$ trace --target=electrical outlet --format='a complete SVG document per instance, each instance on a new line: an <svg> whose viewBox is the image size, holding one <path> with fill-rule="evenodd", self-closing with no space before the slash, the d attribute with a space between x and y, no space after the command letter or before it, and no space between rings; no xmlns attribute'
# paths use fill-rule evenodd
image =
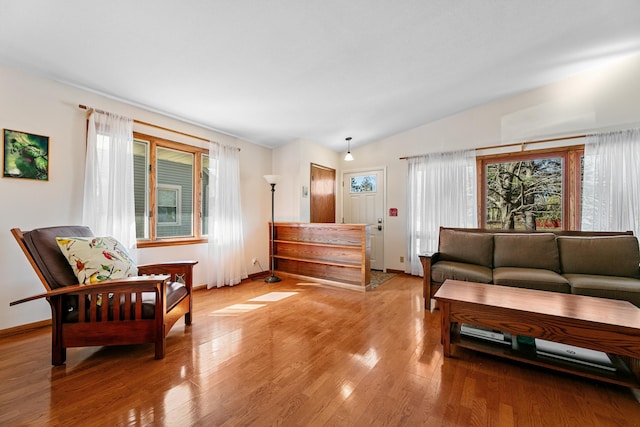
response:
<svg viewBox="0 0 640 427"><path fill-rule="evenodd" d="M257 263L257 258L252 258L252 265L258 264Z"/></svg>
<svg viewBox="0 0 640 427"><path fill-rule="evenodd" d="M400 256L400 262L403 263L404 261L404 256Z"/></svg>

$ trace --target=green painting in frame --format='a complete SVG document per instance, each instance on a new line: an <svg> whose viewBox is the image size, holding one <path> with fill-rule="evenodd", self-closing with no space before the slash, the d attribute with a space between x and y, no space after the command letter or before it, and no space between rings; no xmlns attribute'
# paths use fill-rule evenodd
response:
<svg viewBox="0 0 640 427"><path fill-rule="evenodd" d="M48 180L48 174L49 164L48 160L49 142L49 137L37 135L19 131L4 129L4 160L3 177L32 179L46 181Z"/></svg>

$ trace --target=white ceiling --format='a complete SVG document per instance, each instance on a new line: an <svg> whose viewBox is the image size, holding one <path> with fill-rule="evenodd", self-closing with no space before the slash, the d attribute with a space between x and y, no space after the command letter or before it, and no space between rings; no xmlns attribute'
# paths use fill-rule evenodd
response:
<svg viewBox="0 0 640 427"><path fill-rule="evenodd" d="M269 0L115 0L105 1L75 0L1 0L0 5L0 63L51 78L271 147L301 139L316 142L336 151L345 151L345 137L351 136L353 147L368 143L491 101L545 85L621 55L640 52L640 0Z"/></svg>

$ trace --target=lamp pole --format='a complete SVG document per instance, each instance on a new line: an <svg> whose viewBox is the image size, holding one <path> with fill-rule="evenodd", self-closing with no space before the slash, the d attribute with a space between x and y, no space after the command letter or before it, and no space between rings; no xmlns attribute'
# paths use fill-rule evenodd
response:
<svg viewBox="0 0 640 427"><path fill-rule="evenodd" d="M274 274L275 267L274 246L274 206L275 186L277 182L277 175L265 175L264 177L267 182L271 185L271 224L270 241L271 273L269 277L265 278L265 282L270 283L280 282L282 280Z"/></svg>

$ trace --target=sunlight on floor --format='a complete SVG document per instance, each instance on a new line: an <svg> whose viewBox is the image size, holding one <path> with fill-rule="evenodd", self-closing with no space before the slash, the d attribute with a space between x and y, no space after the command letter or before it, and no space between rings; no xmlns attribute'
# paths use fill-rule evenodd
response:
<svg viewBox="0 0 640 427"><path fill-rule="evenodd" d="M230 306L214 311L208 315L213 316L237 316L244 313L252 311L265 306L265 304L235 304Z"/></svg>
<svg viewBox="0 0 640 427"><path fill-rule="evenodd" d="M257 297L251 299L248 301L257 302L268 302L279 301L286 298L297 294L297 292L270 292L270 293Z"/></svg>
<svg viewBox="0 0 640 427"><path fill-rule="evenodd" d="M266 306L268 304L254 304L257 302L276 302L295 295L299 292L272 292L247 300L251 303L235 304L209 313L209 316L237 316Z"/></svg>

